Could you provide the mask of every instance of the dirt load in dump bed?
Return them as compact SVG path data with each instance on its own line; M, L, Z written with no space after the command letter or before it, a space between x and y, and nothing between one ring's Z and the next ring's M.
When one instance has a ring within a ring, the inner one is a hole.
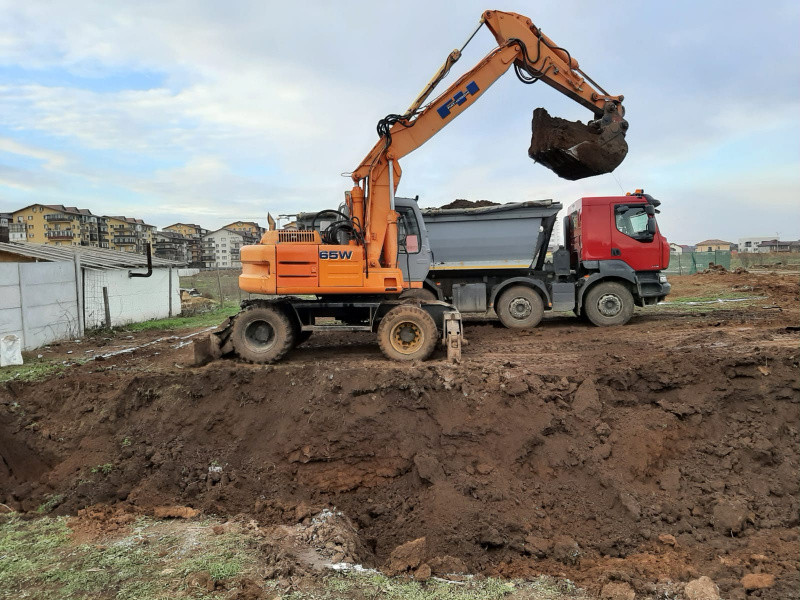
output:
M642 598L654 597L660 581L686 582L707 575L720 587L723 598L745 598L742 577L753 574L775 577L770 587L759 590L760 598L788 598L798 590L798 347L797 277L723 274L673 278L674 292L700 296L712 285L729 294L750 294L756 299L743 303L658 307L637 313L626 327L600 330L563 315L550 317L534 330L510 331L491 323L467 324L463 365L434 361L413 365L386 362L369 334L315 335L278 365L264 367L224 359L200 368L191 367L191 346L160 341L134 351L72 367L42 382L0 384L0 501L13 509L33 512L45 502L63 515L99 503L132 507L188 506L208 513L249 515L263 525L293 524L324 509L340 511L353 525L359 561L391 571L403 544L424 537L418 553L435 575L462 566L472 573L518 576L562 573L597 594L607 583L626 582Z
M497 206L499 203L487 200L482 200L472 201L464 199L457 199L452 202L439 207L441 209L455 209L476 208L492 206Z
M572 122L558 117L551 117L544 108L536 108L533 114L531 143L528 154L531 158L545 166L562 178L570 180L576 180L612 172L626 158L628 147L623 133L601 133L590 128L585 124L579 121Z

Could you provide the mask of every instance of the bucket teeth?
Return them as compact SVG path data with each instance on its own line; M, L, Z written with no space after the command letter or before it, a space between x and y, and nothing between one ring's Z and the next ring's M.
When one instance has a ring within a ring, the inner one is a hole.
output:
M538 108L533 112L531 145L528 153L531 158L556 173L559 177L569 180L576 180L612 172L625 158L628 148L625 139L625 127L628 123L612 122L605 127L597 126L593 127L580 122L573 122L550 116L544 108Z

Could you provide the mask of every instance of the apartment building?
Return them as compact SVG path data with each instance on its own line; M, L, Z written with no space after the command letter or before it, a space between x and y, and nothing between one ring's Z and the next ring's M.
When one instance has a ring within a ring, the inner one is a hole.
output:
M204 267L202 240L203 236L209 233L208 229L203 228L198 225L189 223L176 223L166 227L161 231L170 231L178 233L188 238L189 266L193 268L200 268Z
M152 225L146 224L143 220L121 216L106 216L108 228L107 235L108 247L116 250L133 253L146 254L146 243L153 244L156 227Z
M202 238L202 244L203 252L202 257L205 268L241 268L240 255L240 248L248 243L250 236L246 236L239 232L223 228L207 234Z
M185 264L189 264L191 259L191 254L189 246L191 240L185 236L175 231L167 230L164 230L155 232L153 251L153 255L159 258L179 262Z
M87 209L57 205L33 204L12 213L13 222L9 224L9 241L28 242L61 246L87 246L108 248L106 237L107 225L104 217L94 215Z
M237 221L224 226L223 229L234 231L242 234L247 240L247 244L254 244L259 242L266 230L255 222Z
M13 215L9 213L0 213L0 242L10 242L9 233L9 224L13 219Z

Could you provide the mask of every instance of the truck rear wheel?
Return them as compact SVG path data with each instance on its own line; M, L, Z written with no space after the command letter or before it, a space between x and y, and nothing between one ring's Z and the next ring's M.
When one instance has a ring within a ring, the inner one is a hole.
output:
M602 282L591 288L585 297L583 311L590 322L597 326L605 326L624 325L630 320L634 309L634 302L632 294L624 285L614 282Z
M532 328L539 324L543 316L544 310L543 302L540 295L534 290L526 286L514 286L502 292L499 298L495 303L495 311L503 325L508 328Z
M277 306L250 306L235 317L231 337L235 352L243 360L254 363L272 363L281 359L294 346L296 337L295 328L286 313Z
M431 355L438 339L438 330L433 319L424 309L411 305L399 305L389 311L381 320L377 330L377 335L380 348L386 357L395 360L405 361L416 360L425 360Z

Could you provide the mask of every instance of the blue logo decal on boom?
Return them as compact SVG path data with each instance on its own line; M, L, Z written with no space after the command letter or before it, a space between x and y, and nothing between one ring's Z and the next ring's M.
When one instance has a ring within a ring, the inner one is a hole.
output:
M452 99L449 100L443 105L436 110L442 119L447 118L451 113L451 109L455 106L464 104L466 102L469 95L475 95L479 90L478 85L473 81L466 85L465 91L460 91L455 94Z
M353 252L352 250L345 251L341 250L335 250L327 251L321 250L323 251L319 251L319 259L351 259Z

